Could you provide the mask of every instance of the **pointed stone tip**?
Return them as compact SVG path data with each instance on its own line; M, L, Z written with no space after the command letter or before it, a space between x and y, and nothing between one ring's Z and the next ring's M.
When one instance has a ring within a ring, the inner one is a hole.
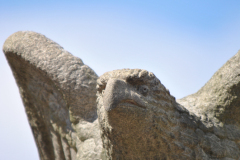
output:
M42 34L31 31L20 31L16 32L10 35L5 41L3 45L2 49L5 54L8 52L14 52L15 48L20 44L16 42L22 41L20 40L25 36L27 35L25 34L30 34L35 35L33 34L37 35L41 35Z

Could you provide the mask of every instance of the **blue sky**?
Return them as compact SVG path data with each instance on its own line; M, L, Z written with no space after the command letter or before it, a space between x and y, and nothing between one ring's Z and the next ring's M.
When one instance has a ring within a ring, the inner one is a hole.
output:
M84 63L90 66L99 75L115 69L130 68L141 68L153 72L170 91L173 96L180 98L195 92L203 86L220 67L240 49L240 1L233 0L229 1L217 0L201 0L190 1L184 0L178 1L174 0L164 1L156 1L152 0L146 1L126 0L116 1L102 0L82 1L44 0L6 1L0 0L0 44L3 45L5 39L13 33L20 30L29 30L41 33L58 43L74 55L82 59ZM3 54L0 54L0 71L2 75L0 79L0 126L1 130L0 137L0 159L7 159L16 160L22 159L27 160L38 159L37 151L32 136L18 91L16 84L6 60Z

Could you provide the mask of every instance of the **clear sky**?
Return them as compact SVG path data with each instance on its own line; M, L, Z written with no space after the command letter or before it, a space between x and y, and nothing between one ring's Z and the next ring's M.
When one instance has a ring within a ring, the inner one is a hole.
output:
M76 0L66 1L60 0L56 1L52 0L45 1L31 0L0 0L0 45L2 45L8 36L17 31L22 30L28 30L41 33L58 43L74 55L82 59L84 63L90 66L99 76L108 71L125 68L140 68L153 72L177 99L193 93L200 89L222 65L240 49L240 1L234 0L196 0L192 1L186 0L170 0L166 1L152 0L145 1L139 0L123 0L119 1L101 0ZM23 160L29 160L38 159L38 155L34 141L27 120L16 84L3 53L0 56L0 126L1 130L0 135L0 159Z

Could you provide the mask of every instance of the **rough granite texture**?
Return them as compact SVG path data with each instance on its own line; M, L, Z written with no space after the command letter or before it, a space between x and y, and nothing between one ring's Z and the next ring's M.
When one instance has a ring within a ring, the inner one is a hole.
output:
M240 159L240 108L240 67L240 51L214 74L212 78L196 93L179 100L175 99L153 73L140 69L125 69L108 72L98 78L94 71L83 63L80 59L73 56L57 44L40 34L29 31L13 33L6 41L3 47L4 52L17 82L38 149L41 160L113 159L126 160L130 159L169 160L175 159L220 160L229 160Z
M83 63L81 59L75 57L51 40L40 34L26 31L28 32L17 32L10 36L4 43L3 50L16 80L25 108L28 118L38 149L41 160L57 160L92 159L92 157L97 157L100 159L102 151L102 140L101 142L97 116L96 101L96 81L98 77L93 70Z

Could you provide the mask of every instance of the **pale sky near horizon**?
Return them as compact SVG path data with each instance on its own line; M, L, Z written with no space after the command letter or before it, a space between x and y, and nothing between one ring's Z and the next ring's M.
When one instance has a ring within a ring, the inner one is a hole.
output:
M240 1L206 0L201 0L189 1L185 0L177 1L172 0L166 1L157 1L151 0L147 1L125 0L118 1L96 0L88 1L84 0L80 1L75 0L71 1L35 0L10 0L6 1L0 0L0 45L2 46L7 37L13 33L20 30L28 30L41 33L58 43L75 56L81 58L85 64L89 65L99 76L108 71L125 68L140 68L153 72L170 91L170 93L178 99L198 91L225 62L240 50ZM0 126L1 130L0 135L0 159L23 160L29 160L38 159L38 153L27 120L16 84L3 53L0 53L0 71L2 75L0 79Z

